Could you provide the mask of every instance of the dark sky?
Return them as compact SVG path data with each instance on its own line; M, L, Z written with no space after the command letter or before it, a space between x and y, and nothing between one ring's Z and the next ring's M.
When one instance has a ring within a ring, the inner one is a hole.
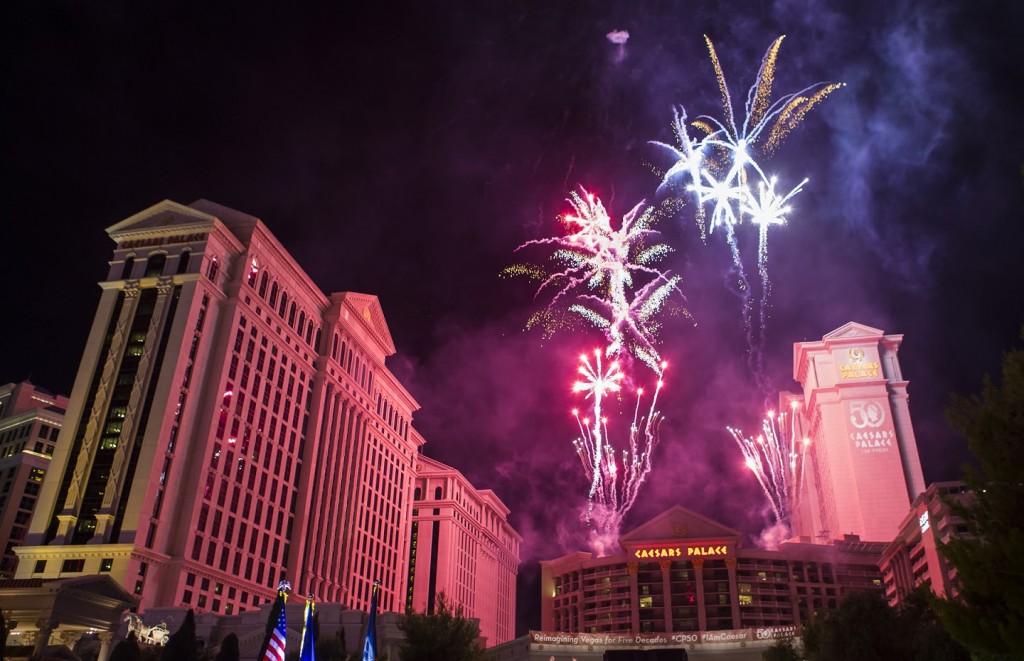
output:
M1016 340L1024 317L1024 137L1020 129L1024 78L1024 7L1021 3L878 0L824 4L799 0L748 2L570 2L495 0L486 2L332 3L332 9L261 7L262 3L5 3L2 20L2 220L0 382L25 379L64 393L71 387L112 247L104 228L164 198L186 203L202 197L261 217L323 290L378 294L399 352L388 362L423 405L415 423L428 440L425 452L462 470L480 488L493 488L512 510L511 519L525 539L520 625L537 627L536 560L582 548L585 531L578 518L588 485L569 443L574 434L569 388L578 352L596 345L594 334L566 332L546 341L522 326L542 303L528 281L498 277L523 241L558 234L568 192L581 184L600 195L616 219L645 198L653 202L664 160L648 141L669 140L673 105L683 104L691 115L720 112L718 93L702 34L712 37L734 96L741 102L772 39L787 33L778 61L778 94L824 80L848 83L808 115L770 162L791 183L810 176L789 221L770 236L771 308L766 334L766 372L775 391L792 389L792 343L817 338L852 319L906 337L900 354L927 481L954 478L966 456L965 442L947 429L942 412L951 392L973 392ZM671 365L662 407L666 419L652 474L627 522L628 529L678 502L756 537L770 517L724 426L754 427L763 402L746 367L739 301L728 288L729 255L718 234L703 246L689 205L656 226L676 251L664 266L682 277L690 315L665 316L660 349ZM604 36L617 28L631 34L621 51Z

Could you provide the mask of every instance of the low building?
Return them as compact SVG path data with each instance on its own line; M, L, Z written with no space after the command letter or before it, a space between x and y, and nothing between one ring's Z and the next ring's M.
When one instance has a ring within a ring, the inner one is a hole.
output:
M924 584L940 597L956 597L955 581L956 569L942 553L938 546L939 542L948 543L952 538L966 533L964 521L952 512L947 499L962 501L969 496L967 488L962 482L940 482L932 484L914 500L909 512L901 524L898 536L885 549L880 562L886 599L892 607L898 605L907 593Z
M0 386L0 548L4 549L0 561L0 578L13 578L18 560L13 548L24 541L38 499L42 481L49 467L68 402L66 397L53 394L40 387L27 381Z
M881 590L882 576L877 565L886 543L864 542L854 535L822 545L809 540L784 542L777 551L744 547L742 533L681 506L676 506L620 537L620 553L602 558L582 551L541 562L541 629L493 650L492 659L526 659L600 659L607 650L661 650L686 649L691 656L713 656L719 659L759 659L761 650L777 638L799 636L800 627L821 611L835 609L844 595L855 591Z

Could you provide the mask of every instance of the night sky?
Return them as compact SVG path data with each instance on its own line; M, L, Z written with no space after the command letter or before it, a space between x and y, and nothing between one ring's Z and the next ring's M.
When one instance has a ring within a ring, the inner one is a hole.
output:
M809 176L787 225L770 235L771 305L766 337L766 372L775 391L794 389L792 342L817 339L851 320L905 336L900 356L927 482L955 478L967 457L965 441L949 430L942 413L951 392L974 392L1017 340L1024 317L1024 134L1024 7L1021 3L885 0L850 2L575 2L495 1L334 4L332 10L254 7L249 3L5 3L2 16L2 220L0 382L25 380L66 394L72 384L113 246L103 229L165 198L186 204L203 197L260 217L324 292L352 290L378 295L399 352L387 362L422 404L414 423L428 441L424 452L461 470L477 487L495 489L524 539L519 628L538 627L537 560L584 548L585 530L579 519L588 484L572 448L571 383L578 353L598 345L599 335L583 329L544 339L523 324L547 299L534 299L535 284L499 274L522 257L514 249L529 239L557 235L568 192L582 185L600 196L616 219L644 199L656 204L659 173L671 164L649 141L671 141L672 108L721 115L718 91L702 34L713 38L735 101L741 103L773 38L786 34L778 62L776 96L822 80L848 83L811 112L769 163L791 185ZM670 362L662 409L666 418L653 472L626 524L628 529L679 503L756 537L771 517L725 426L755 427L764 402L747 369L739 300L730 290L729 255L720 233L702 244L690 203L656 225L676 251L662 266L683 277L685 300L666 312L659 350ZM622 48L605 38L613 29L630 32Z

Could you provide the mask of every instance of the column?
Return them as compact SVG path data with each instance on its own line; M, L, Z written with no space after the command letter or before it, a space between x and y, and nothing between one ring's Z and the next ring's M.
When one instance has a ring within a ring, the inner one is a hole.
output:
M97 634L100 641L100 647L97 658L97 661L108 661L109 655L111 650L110 645L112 633L108 631L102 631Z
M704 558L692 558L691 562L694 570L696 587L697 589L696 594L698 609L698 623L700 631L707 631L707 625L705 599L705 594L703 576L703 570Z
M664 621L665 631L669 632L673 631L672 599L671 590L671 571L672 561L668 559L661 559L659 563L662 575L663 595Z
M57 625L57 623L45 618L40 618L36 623L38 631L33 656L41 657L49 643L50 636Z
M737 561L736 558L726 558L725 562L727 569L730 594L730 599L732 619L732 629L740 629L740 616L738 598L738 590L736 572Z
M635 632L639 631L640 626L639 621L639 605L638 582L638 562L627 562L627 572L629 576L630 590L631 614L631 630Z

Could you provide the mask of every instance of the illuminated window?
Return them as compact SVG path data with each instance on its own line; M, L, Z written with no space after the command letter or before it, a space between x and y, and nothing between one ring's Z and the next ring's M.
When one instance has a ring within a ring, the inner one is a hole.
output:
M744 606L753 605L753 599L751 595L745 594L741 594L739 597L739 605Z
M640 608L649 608L653 607L653 597L651 596L640 597L639 604Z

